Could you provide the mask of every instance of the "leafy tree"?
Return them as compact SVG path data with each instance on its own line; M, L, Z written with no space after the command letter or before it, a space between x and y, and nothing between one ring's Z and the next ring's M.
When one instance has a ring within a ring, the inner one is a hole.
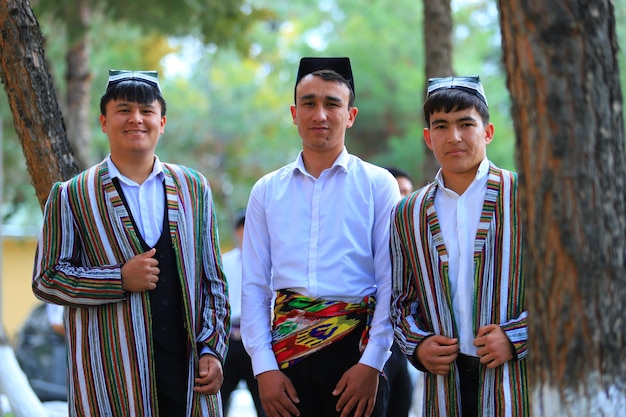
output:
M616 22L612 3L608 0L562 0L549 2L505 1L499 2L508 87L511 92L518 164L523 175L521 185L522 208L526 238L524 264L528 295L532 406L534 416L622 416L626 406L626 364L623 359L626 337L623 306L626 301L626 157L624 137L623 101L617 57Z
M240 48L245 48L245 35L250 24L266 13L249 7L244 7L243 0L205 0L201 1L187 0L174 2L167 0L149 2L120 0L57 0L55 1L33 1L33 8L36 14L46 17L56 23L61 22L66 43L65 48L65 100L63 100L68 133L80 167L84 168L91 165L89 117L90 89L92 77L90 58L91 39L95 34L92 30L92 21L94 14L103 14L108 22L127 22L139 28L150 37L161 36L186 36L193 35L205 43L213 43L219 45L233 44ZM118 33L119 38L123 38L124 33Z

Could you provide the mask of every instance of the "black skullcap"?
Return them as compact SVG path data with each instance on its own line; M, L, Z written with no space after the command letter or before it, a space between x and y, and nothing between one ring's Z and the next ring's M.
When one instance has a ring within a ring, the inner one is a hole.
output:
M301 58L296 81L296 85L307 75L319 70L332 70L341 75L348 83L352 90L353 95L355 92L354 82L349 57L305 57Z
M154 70L148 71L113 70L109 70L109 76L105 91L107 91L111 86L123 81L133 80L143 82L150 85L158 90L161 95L162 93L158 79L158 72Z
M476 96L487 105L487 101L482 84L478 75L471 76L458 76L439 78L430 78L428 81L427 98L431 96L434 93L446 89L455 89L463 91Z

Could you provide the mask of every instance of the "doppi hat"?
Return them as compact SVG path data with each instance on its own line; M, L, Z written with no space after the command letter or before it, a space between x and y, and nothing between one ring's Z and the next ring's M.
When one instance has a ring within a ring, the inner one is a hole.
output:
M348 82L353 94L355 93L354 82L349 57L306 57L301 58L296 80L296 85L307 75L319 70L332 70L339 74Z
M115 70L111 69L109 72L109 76L105 91L107 91L112 86L123 81L133 80L143 82L150 85L158 90L161 95L162 93L158 78L158 72L154 70L146 71Z
M439 78L430 78L428 81L427 98L439 91L446 89L457 89L476 96L487 105L488 105L485 93L479 77L477 74L472 76L458 76Z

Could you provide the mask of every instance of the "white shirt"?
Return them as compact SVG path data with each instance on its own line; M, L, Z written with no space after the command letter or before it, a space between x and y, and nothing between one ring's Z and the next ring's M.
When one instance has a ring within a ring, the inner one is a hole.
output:
M368 344L359 362L381 371L390 354L393 332L389 316L391 287L391 271L389 249L390 212L400 198L397 182L387 170L365 162L350 154L344 149L331 168L324 170L317 179L307 172L300 153L296 161L261 178L252 189L247 209L243 243L242 334L245 347L251 357L255 375L278 367L271 345L271 302L274 290L290 289L311 297L359 303L367 295L376 294L376 305Z
M163 182L164 178L164 174L162 166L159 159L155 156L153 170L147 179L141 185L121 174L111 159L110 155L106 159L108 167L109 174L112 179L118 177L125 199L141 235L148 246L153 247L158 241L162 232L164 216L164 199L165 199Z
M229 291L229 298L231 310L231 319L234 323L240 321L241 313L241 294L242 272L241 249L236 247L236 248L222 254L222 263L223 271L227 279Z
M477 356L476 352L477 348L472 344L475 337L473 329L474 275L474 245L486 191L489 168L489 162L486 157L479 166L475 179L460 197L456 192L445 187L441 169L436 177L439 187L436 193L434 202L436 211L449 259L449 276L454 314L459 334L460 351L466 355Z

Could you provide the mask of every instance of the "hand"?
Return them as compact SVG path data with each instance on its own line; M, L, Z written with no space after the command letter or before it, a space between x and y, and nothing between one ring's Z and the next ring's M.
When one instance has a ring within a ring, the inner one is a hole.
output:
M341 417L348 417L354 409L354 417L369 417L374 409L377 394L379 379L379 371L376 369L358 362L344 373L332 393L335 396L339 396L337 403L337 411L341 411Z
M158 260L153 258L157 249L153 248L148 251L133 257L121 267L122 286L125 291L136 292L141 292L155 289L158 281L160 271L158 267Z
M450 364L455 361L459 350L458 338L450 338L440 335L433 335L423 340L418 346L414 354L418 360L430 373L438 375L447 375L450 371Z
M495 324L479 327L477 336L474 340L473 345L479 348L477 352L480 358L480 362L484 364L491 369L501 365L505 362L513 359L512 347L509 339L504 332L501 327Z
M268 417L285 417L298 416L301 414L295 405L300 402L297 393L290 379L282 372L278 370L270 370L257 375L259 394L263 408Z
M222 365L219 359L213 355L209 354L204 354L199 358L198 369L198 376L195 380L195 385L192 391L207 395L213 395L218 393L223 382L223 372Z

